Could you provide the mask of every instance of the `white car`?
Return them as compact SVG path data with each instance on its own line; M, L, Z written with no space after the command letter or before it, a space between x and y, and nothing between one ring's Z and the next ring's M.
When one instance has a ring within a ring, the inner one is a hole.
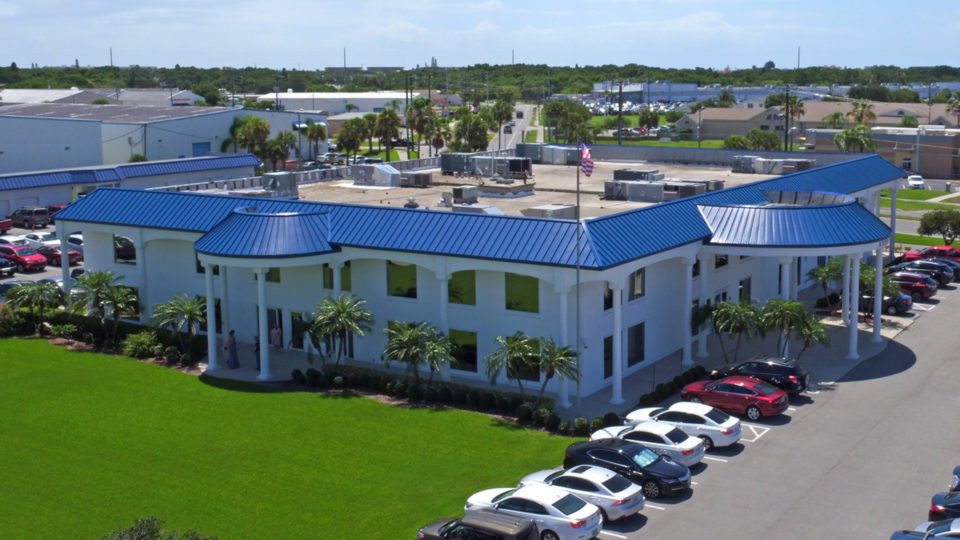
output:
M635 514L644 508L645 500L642 488L621 475L605 468L591 465L581 465L566 469L552 469L544 470L528 475L521 480L517 487L532 485L548 485L563 489L600 508L604 521L621 519Z
M608 438L617 438L639 443L657 453L670 458L674 461L690 468L701 462L705 453L705 445L699 437L691 436L674 426L664 422L657 422L649 421L631 425L613 426L596 431L591 436L591 440L596 440Z
M742 429L740 420L703 403L678 402L666 407L658 407L639 409L629 413L626 417L627 424L638 424L645 421L651 421L662 422L677 427L686 434L701 438L707 451L713 447L724 447L736 443L741 437Z
M44 246L59 247L60 241L54 232L32 232L23 235L23 237L29 245L35 249Z
M23 236L11 235L2 235L0 238L0 245L28 245L27 240Z
M72 249L78 251L82 257L84 252L83 247L83 238L82 234L76 233L68 236L67 243L68 249Z
M909 175L906 180L907 188L910 189L925 189L925 185L924 178L920 175Z
M517 488L500 488L484 490L475 494L468 499L465 508L466 512L487 509L513 516L532 520L536 523L541 540L583 540L592 539L600 533L602 526L602 518L599 508L562 489L546 485L530 485Z

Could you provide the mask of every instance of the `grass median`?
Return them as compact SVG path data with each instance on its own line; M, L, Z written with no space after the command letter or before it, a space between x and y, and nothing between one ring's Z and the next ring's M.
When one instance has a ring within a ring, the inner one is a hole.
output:
M418 527L437 517L461 514L466 497L484 488L514 485L526 473L560 464L568 439L504 424L483 414L453 410L413 409L386 405L363 397L275 391L256 384L226 382L193 376L123 357L69 351L41 340L2 339L0 349L4 375L0 382L0 430L3 434L0 456L5 468L0 493L6 538L95 538L133 523L136 517L158 516L172 529L192 529L222 538L306 538L327 537L377 539L413 538Z

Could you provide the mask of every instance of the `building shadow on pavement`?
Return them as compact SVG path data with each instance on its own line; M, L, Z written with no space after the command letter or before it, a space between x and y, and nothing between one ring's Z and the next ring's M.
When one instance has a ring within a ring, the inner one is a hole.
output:
M917 360L915 353L911 349L896 341L890 341L885 350L881 353L870 359L859 364L840 378L838 382L849 382L862 381L887 377L901 373L913 367Z

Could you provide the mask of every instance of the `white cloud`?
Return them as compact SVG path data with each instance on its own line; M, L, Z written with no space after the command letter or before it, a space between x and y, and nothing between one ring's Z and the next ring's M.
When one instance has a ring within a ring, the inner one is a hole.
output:
M18 15L22 12L19 6L10 2L0 1L0 17L13 17Z

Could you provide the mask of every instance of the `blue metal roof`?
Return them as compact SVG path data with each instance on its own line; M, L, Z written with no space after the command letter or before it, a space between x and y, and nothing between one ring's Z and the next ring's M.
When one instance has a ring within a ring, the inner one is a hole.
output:
M843 204L823 206L697 206L712 233L708 244L715 245L761 247L824 247L861 244L880 241L890 236L890 230L886 225L866 209L852 200Z
M576 224L572 221L371 206L246 198L203 194L100 188L58 213L58 219L64 220L169 229L207 233L238 208L256 206L261 214L330 212L329 242L333 248L346 246L572 267L576 264ZM842 163L585 221L581 242L581 267L600 270L683 245L710 240L714 233L697 206L761 205L769 202L764 190L828 191L850 193L900 178L904 173L878 156L867 156ZM837 229L848 236L830 238L831 246L858 242L858 238L876 239L878 219Z
M229 155L134 163L102 167L0 175L0 191L37 188L62 185L117 182L127 178L173 174L254 166L260 165L258 158L251 154Z
M254 211L235 210L200 239L195 242L195 247L199 252L217 256L238 257L274 258L294 257L329 253L337 250L329 242L329 217L327 213L297 213L265 214Z

